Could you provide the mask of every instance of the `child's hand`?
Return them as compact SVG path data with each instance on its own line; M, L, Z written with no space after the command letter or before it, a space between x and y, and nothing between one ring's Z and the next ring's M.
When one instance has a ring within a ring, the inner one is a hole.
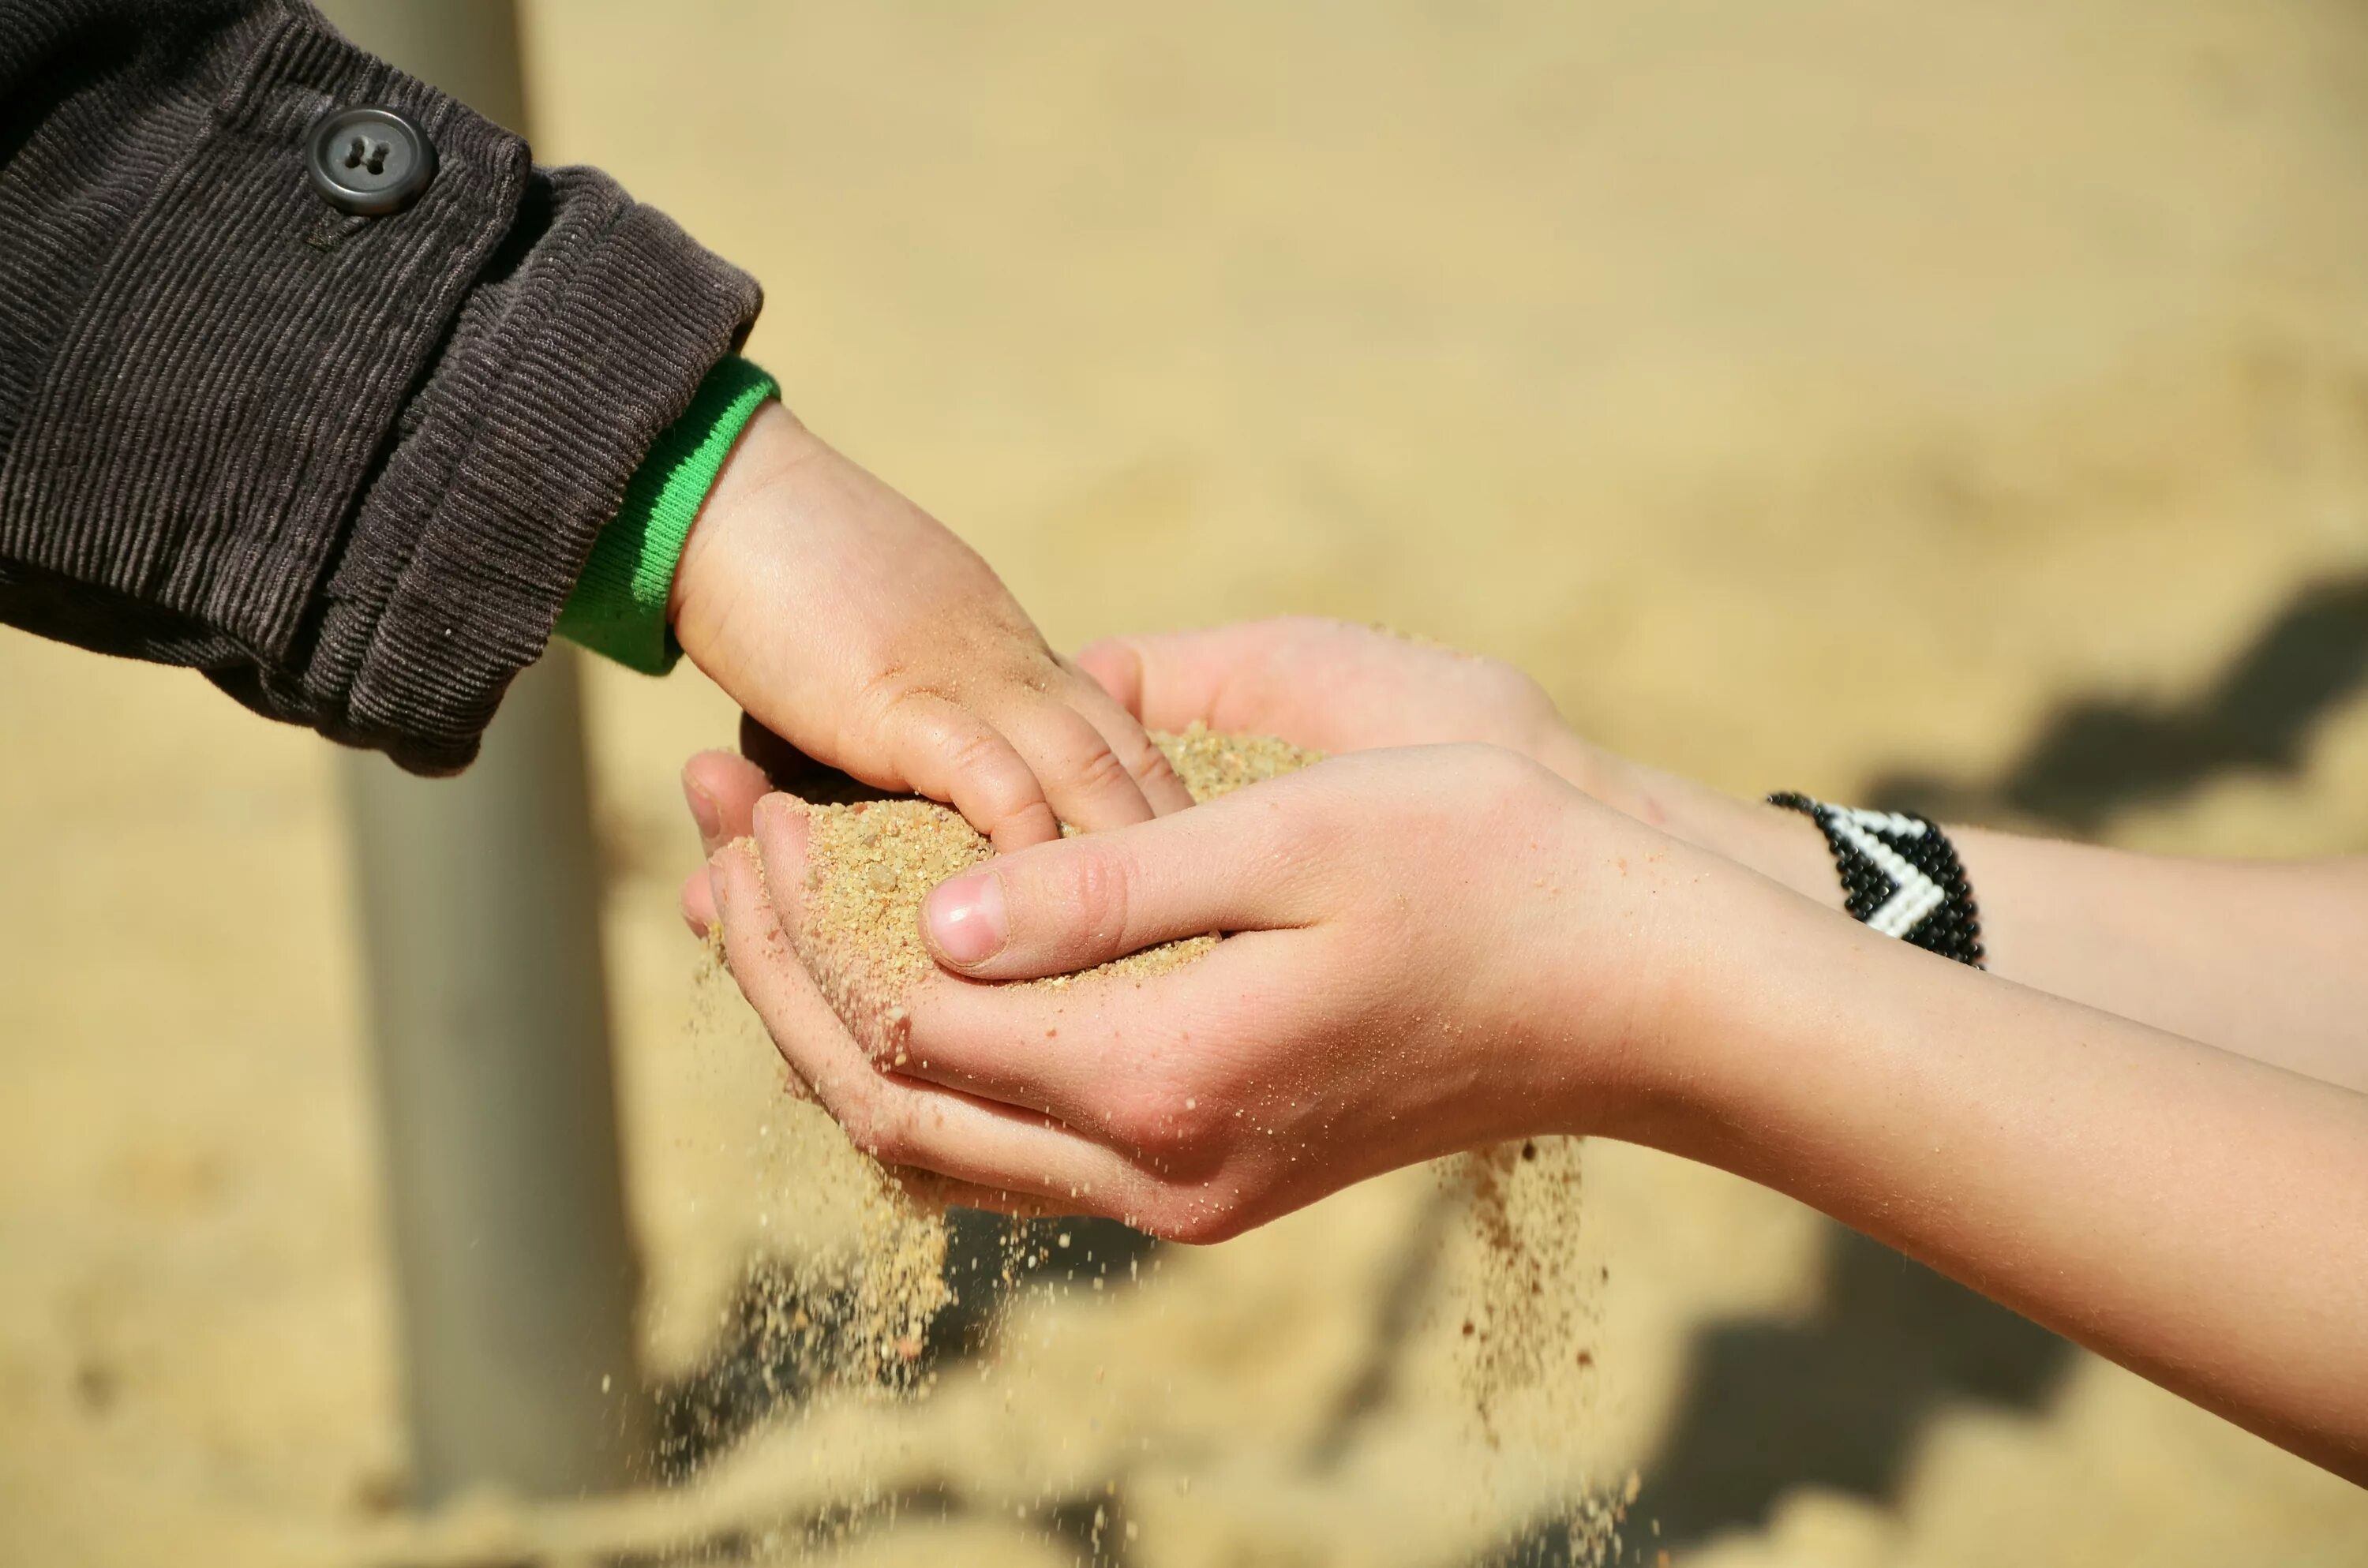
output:
M1090 831L1136 823L1190 802L1141 725L1089 678L1055 657L990 568L941 525L821 441L778 404L768 404L751 423L701 510L677 572L670 611L677 637L690 658L763 724L804 752L876 787L948 801L1006 851L1056 837L1061 820Z
M1538 766L1497 748L1453 745L1345 756L1160 821L1007 855L936 890L924 916L945 971L930 973L861 1040L826 1007L785 934L801 929L806 819L778 795L755 810L757 850L729 845L710 862L731 969L791 1063L858 1141L885 1161L934 1170L977 1188L1125 1219L1159 1234L1202 1242L1232 1234L1372 1174L1453 1150L1523 1134L1612 1131L1645 1101L1647 1082L1682 1074L1670 1051L1672 980L1694 960L1670 922L1737 875L1590 801ZM1196 961L1142 980L1094 976L1060 989L977 983L1069 972L1164 940L1220 929L1238 933Z
M1084 649L1076 661L1143 725L1179 733L1197 722L1222 732L1270 734L1334 754L1391 746L1470 741L1497 744L1543 762L1584 790L1602 784L1605 757L1571 734L1537 683L1508 665L1360 625L1309 617L1287 617L1184 632L1102 640ZM683 781L708 854L749 831L750 812L769 788L763 771L746 758L715 750L691 758ZM684 885L683 912L695 930L705 931L714 915L704 869Z

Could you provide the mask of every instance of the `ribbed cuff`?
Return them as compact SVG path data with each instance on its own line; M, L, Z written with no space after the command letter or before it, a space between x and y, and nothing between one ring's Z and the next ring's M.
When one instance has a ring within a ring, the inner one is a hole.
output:
M757 365L728 355L704 379L685 415L659 436L632 476L618 515L604 526L557 623L558 634L642 673L664 675L682 653L666 617L673 578L690 528L724 461L757 409L779 392L776 381Z

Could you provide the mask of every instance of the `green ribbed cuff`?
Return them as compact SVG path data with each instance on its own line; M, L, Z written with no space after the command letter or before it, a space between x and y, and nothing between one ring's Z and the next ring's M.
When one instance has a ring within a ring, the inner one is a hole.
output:
M683 416L656 438L629 483L620 511L603 528L558 621L557 631L580 645L645 674L665 675L681 656L666 615L673 580L689 533L723 462L758 406L778 394L778 385L762 369L735 356L726 356L705 378Z

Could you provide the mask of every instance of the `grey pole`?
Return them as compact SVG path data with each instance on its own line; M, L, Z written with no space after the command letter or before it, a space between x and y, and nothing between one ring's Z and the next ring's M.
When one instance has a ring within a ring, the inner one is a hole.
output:
M410 1445L413 1500L426 1506L478 1485L543 1496L613 1488L643 1473L650 1424L634 1351L638 1275L624 1208L577 672L571 651L558 646L516 681L474 766L459 778L429 781L405 776L381 756L350 753L342 762L357 872ZM324 8L354 40L515 130L525 122L516 13L509 0L331 0Z

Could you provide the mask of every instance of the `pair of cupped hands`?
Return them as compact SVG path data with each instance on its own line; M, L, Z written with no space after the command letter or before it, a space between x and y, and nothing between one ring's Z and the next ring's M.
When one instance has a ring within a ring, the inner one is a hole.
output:
M710 861L684 887L685 915L702 932L719 925L729 968L798 1078L861 1146L954 1201L1016 1211L1101 1212L1172 1239L1219 1240L1384 1170L1457 1150L1537 1133L1631 1132L1691 1072L1717 903L1762 898L1774 887L1621 811L1622 764L1573 737L1538 686L1508 666L1363 628L1298 619L1097 643L1071 661L1055 656L986 564L925 513L768 406L733 457L693 531L676 584L673 621L684 648L773 735L871 786L947 800L993 839L999 856L930 892L921 920L938 965L892 1013L851 1024L832 1012L788 937L804 916L806 818L754 760L719 751L693 758L684 786ZM1268 733L1329 755L1317 766L1196 807L1144 731ZM1207 954L1166 972L1043 988L1001 983L1072 972L1174 937L1227 933Z

